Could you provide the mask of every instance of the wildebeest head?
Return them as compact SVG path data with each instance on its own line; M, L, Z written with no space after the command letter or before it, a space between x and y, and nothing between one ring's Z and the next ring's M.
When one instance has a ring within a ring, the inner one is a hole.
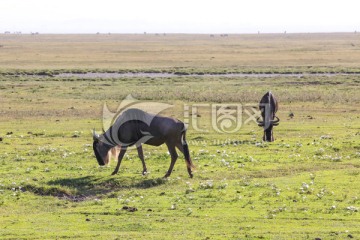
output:
M264 133L263 140L266 141L270 142L274 141L273 132L273 126L277 126L279 123L280 119L277 117L275 115L278 109L278 104L276 99L271 92L267 92L261 99L259 104L259 108L261 112L261 116L263 120L264 121L259 121L259 117L257 120L259 126L264 128Z
M99 165L102 166L108 164L109 160L109 155L108 155L110 147L112 146L110 146L102 141L102 135L101 137L98 133L97 135L94 129L93 134L93 150Z

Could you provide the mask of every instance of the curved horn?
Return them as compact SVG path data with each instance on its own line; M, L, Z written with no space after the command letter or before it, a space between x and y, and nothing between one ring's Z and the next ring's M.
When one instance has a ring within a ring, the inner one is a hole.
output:
M97 134L96 133L95 129L93 129L93 139L94 141L98 141L100 136Z
M276 120L273 120L272 122L274 126L280 125L279 124L280 119L279 118L275 116Z
M263 121L259 121L260 117L258 117L256 121L257 121L259 127L260 126L264 126L264 122Z

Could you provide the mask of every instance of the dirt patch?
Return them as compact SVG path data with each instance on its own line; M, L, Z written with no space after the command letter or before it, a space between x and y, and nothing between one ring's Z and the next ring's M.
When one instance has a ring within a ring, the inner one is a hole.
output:
M100 198L104 196L123 189L135 188L142 189L146 189L156 187L164 184L168 181L162 178L148 179L143 180L135 182L126 182L125 184L123 180L111 179L103 180L95 177L87 177L68 179L69 178L53 180L44 185L36 184L28 184L21 188L21 191L25 192L27 191L39 196L50 196L58 198L62 200L66 200L76 202L80 202Z

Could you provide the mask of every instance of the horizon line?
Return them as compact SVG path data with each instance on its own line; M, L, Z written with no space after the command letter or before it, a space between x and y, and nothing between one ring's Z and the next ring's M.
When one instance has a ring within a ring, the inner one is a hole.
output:
M249 35L254 34L252 35L271 34L334 34L351 33L355 34L359 32L356 30L352 31L319 31L297 32L290 32L286 31L280 32L260 32L262 31L254 32L241 32L237 33L231 32L210 32L206 33L194 32L145 32L147 31L141 32L39 32L37 31L33 32L11 31L4 31L0 32L1 35L59 35L112 35L110 34L119 35L176 35Z

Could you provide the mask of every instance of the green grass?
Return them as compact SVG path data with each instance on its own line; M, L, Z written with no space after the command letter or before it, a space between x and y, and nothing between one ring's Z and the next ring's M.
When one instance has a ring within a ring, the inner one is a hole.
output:
M8 73L33 72L64 72L82 68L84 56L74 53L75 68L69 67L73 62L64 61L58 65L53 62L42 64L41 56L22 68L13 69L12 63L1 63L0 86L0 219L0 239L52 239L59 238L82 239L313 239L335 239L360 238L360 190L358 186L360 178L360 122L359 75L330 77L308 76L301 78L288 77L268 78L232 78L181 76L166 78L129 78L99 79L61 78L48 74L44 77L19 76ZM125 157L118 175L111 176L115 162L110 167L100 168L93 154L91 130L95 127L100 132L103 102L107 102L111 110L115 110L123 98L129 94L142 101L164 102L174 105L163 114L183 119L184 104L198 107L197 125L208 132L196 132L191 123L187 136L191 156L196 167L193 180L189 178L181 155L169 180L162 178L169 167L170 159L165 146L158 147L144 146L145 159L150 174L141 176L142 167L134 149L129 150ZM227 103L256 104L267 90L271 90L280 100L279 116L282 122L274 130L275 143L262 143L262 130L254 123L244 124L237 133L220 134L211 127L211 104ZM286 66L276 63L247 67L255 71L268 68L272 71L286 71ZM340 47L348 40L335 34L327 44ZM203 46L188 36L183 49ZM149 62L143 69L129 63L128 67L121 65L120 70L135 69L140 70L152 69ZM94 66L108 72L99 59L104 56L94 54ZM156 71L169 71L158 59L152 62ZM201 43L209 43L203 49L211 51L214 44L220 48L222 40L216 44L202 38ZM125 57L137 56L140 62L147 60L148 56L132 52ZM216 71L229 70L227 64L219 60ZM349 63L337 67L344 70L359 71ZM206 61L203 67L185 68L185 71L205 71ZM85 40L64 36L72 45ZM169 63L171 70L183 64L176 57L174 63ZM44 46L36 45L45 51L47 46L52 46L51 38L46 40ZM279 43L279 37L268 36L270 42ZM143 41L143 48L149 48L155 43ZM129 44L124 50L137 47L137 43ZM94 46L94 51L99 47L108 47L106 43ZM244 49L254 46L245 41ZM254 57L253 62L261 62L261 57ZM75 50L83 52L88 44ZM329 68L336 59L327 60ZM288 116L290 111L296 115L291 120ZM20 60L28 61L26 53ZM307 48L318 49L310 44Z

